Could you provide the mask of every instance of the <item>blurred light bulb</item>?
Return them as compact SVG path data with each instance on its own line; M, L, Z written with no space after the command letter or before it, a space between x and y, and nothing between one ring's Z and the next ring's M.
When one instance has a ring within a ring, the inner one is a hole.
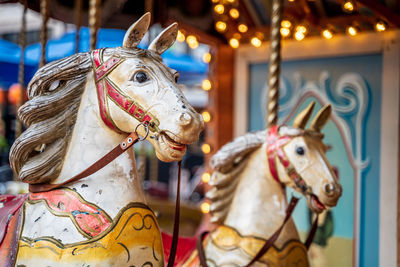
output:
M211 121L211 115L208 111L204 111L203 113L202 111L202 116L205 123L206 121L206 123Z
M286 28L290 28L292 24L289 20L282 20L281 25L281 27Z
M300 31L296 31L295 35L294 36L297 41L300 41L304 39L305 38L305 34L304 33Z
M378 21L375 25L375 27L376 31L381 32L385 31L387 27L386 23L382 21Z
M217 21L215 25L217 31L222 32L226 30L227 26L227 24L225 22L221 21Z
M201 148L203 153L205 154L209 154L211 151L211 146L208 144L206 143L202 145Z
M243 24L239 24L238 27L238 31L242 33L243 33L247 32L248 28L247 25Z
M214 10L217 14L221 14L220 15L224 13L225 9L224 5L220 4L216 5L215 4Z
M296 27L296 31L298 32L302 32L304 35L307 31L307 28L303 25L299 25Z
M322 33L323 37L327 39L331 39L333 36L333 35L332 31L331 31L327 29L323 30Z
M202 58L202 59L204 63L209 63L210 62L212 57L210 53L209 54L208 52L204 54Z
M281 27L280 32L283 37L286 37L290 35L290 29L288 28L282 28Z
M201 178L204 183L208 183L210 181L211 177L210 173L206 172L204 172Z
M235 8L231 8L229 12L229 15L234 19L235 19L239 18L240 14L238 10Z
M253 37L251 40L251 44L255 47L260 47L262 43L262 41L257 37Z
M201 211L201 212L206 214L210 212L210 204L206 202L203 202L200 207Z
M358 32L356 28L352 26L347 27L347 31L346 29L347 33L351 36L353 36L357 35Z
M347 0L343 3L343 6L342 7L344 11L350 13L354 11L355 9L355 5L353 1Z
M193 49L197 48L199 44L197 38L195 36L191 35L189 35L188 37L187 35L186 41L189 47Z
M206 79L202 81L202 89L206 91L208 91L212 88L211 81L207 79Z
M178 30L177 41L180 42L185 42L185 36L182 31Z
M235 38L231 38L229 41L230 46L233 48L238 48L240 43L239 44L239 40Z

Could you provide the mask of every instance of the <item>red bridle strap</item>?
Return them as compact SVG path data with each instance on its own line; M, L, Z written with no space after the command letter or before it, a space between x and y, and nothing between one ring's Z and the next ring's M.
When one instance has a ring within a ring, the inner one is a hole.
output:
M304 193L309 191L309 187L301 176L296 170L287 157L282 148L295 136L283 135L285 136L279 136L279 126L273 126L269 129L267 139L267 155L269 167L271 174L276 181L281 184L278 173L277 169L276 160L276 156L285 168L287 174L290 178L300 190Z
M278 133L278 126L271 126L273 127L269 128L267 139L267 154L270 172L274 179L279 183L281 183L281 182L278 175L276 163L276 157L279 153L278 157L281 158L281 157L286 158L284 153L281 148L291 140L290 136L286 136L280 137ZM287 160L284 160L285 163L287 163Z
M107 100L108 98L123 110L140 122L146 124L152 132L159 132L158 126L159 122L155 117L148 112L132 99L121 91L116 84L115 84L107 77L117 66L123 62L124 58L113 55L107 61L103 62L103 55L104 49L97 49L92 52L92 59L94 72L94 76L97 92L101 118L108 127L115 131L122 132L116 125L112 119L109 113Z

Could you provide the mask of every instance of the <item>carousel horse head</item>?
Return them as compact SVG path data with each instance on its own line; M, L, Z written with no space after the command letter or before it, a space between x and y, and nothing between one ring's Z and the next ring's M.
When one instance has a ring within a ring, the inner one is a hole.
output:
M170 25L153 40L147 49L141 49L137 47L147 31L150 24L150 13L146 13L126 31L122 47L98 49L90 52L77 54L48 64L38 70L28 86L29 101L19 109L19 117L28 128L16 141L11 149L10 160L12 167L21 180L30 183L42 183L52 181L59 175L77 119L79 109L86 114L94 114L108 132L124 135L135 132L145 137L154 147L158 158L167 162L181 160L186 151L186 145L197 141L204 124L202 117L190 105L177 84L179 76L178 72L166 66L162 61L161 54L174 44L178 29L177 22ZM87 107L81 105L86 98L90 98Z
M100 112L105 123L111 128L121 132L131 133L138 129L155 148L158 159L165 161L179 161L186 152L186 145L197 141L200 132L204 126L202 118L190 105L178 86L179 73L175 70L169 68L162 62L161 54L175 43L178 29L177 23L173 23L157 36L149 46L147 50L140 50L137 46L147 31L150 21L150 13L147 13L128 29L125 35L121 49L132 56L123 56L105 51L97 50L93 52L93 61L95 65L95 82L98 90L106 90L109 99L103 98L104 102L100 104ZM145 127L137 127L140 123Z
M291 187L305 196L307 200L309 208L313 211L319 213L327 208L335 206L342 193L342 188L338 181L336 176L325 155L327 148L322 141L324 136L321 132L322 127L328 122L331 112L331 105L326 105L320 110L312 121L309 129L305 129L307 122L310 119L315 103L313 102L297 116L294 121L293 127L285 126L275 126L269 129L267 140L267 153L270 170L273 178L284 185Z

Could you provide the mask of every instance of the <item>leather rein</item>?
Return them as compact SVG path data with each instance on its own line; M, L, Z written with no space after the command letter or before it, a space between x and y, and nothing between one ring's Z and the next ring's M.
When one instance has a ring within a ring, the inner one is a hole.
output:
M145 140L149 132L160 132L159 125L159 121L151 114L141 107L141 105L127 95L122 92L118 87L108 76L116 67L124 61L124 58L113 54L107 61L103 62L103 55L105 48L92 51L91 56L93 65L94 77L97 92L100 114L103 121L109 128L119 133L125 133L117 127L110 115L108 107L108 100L112 101L123 110L140 122L134 132L129 134L124 140L113 149L82 172L67 180L61 183L55 184L48 184L44 183L38 184L29 184L29 191L33 193L44 192L59 188L70 183L76 182L93 174L107 165L139 141ZM169 261L167 267L173 267L176 253L179 234L180 202L181 160L178 164L177 193L176 198L173 236L171 244ZM145 128L146 136L142 138L138 137L137 128L142 125Z
M303 194L312 194L312 189L306 184L304 180L291 163L282 148L295 136L284 135L279 137L279 126L273 126L268 130L267 143L267 153L268 163L271 174L276 181L284 187L283 183L280 181L277 170L276 159L277 158L285 168L287 174L294 183L296 187L300 189ZM290 218L299 200L299 198L292 196L285 212L285 217L281 225L272 235L258 252L245 267L249 267L263 257L273 245L278 238L285 225ZM210 232L203 232L197 240L197 247L199 259L201 266L207 267L207 260L203 244L203 238ZM318 214L317 214L311 227L310 231L304 244L307 250L308 250L314 238L318 225Z

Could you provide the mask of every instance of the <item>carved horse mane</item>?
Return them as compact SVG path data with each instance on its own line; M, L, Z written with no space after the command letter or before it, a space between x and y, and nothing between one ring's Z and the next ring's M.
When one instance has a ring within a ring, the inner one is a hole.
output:
M18 115L24 124L28 127L15 142L11 148L10 159L11 166L21 181L33 184L50 182L59 176L67 149L76 120L77 114L88 75L92 68L90 52L73 55L48 64L40 69L32 79L27 88L29 100L18 110ZM129 56L146 56L161 61L161 57L154 52L137 48L126 49L119 47L117 48L107 48L104 53L107 57L116 52L122 55Z
M215 171L209 184L214 187L207 193L206 197L212 201L211 210L211 222L222 222L225 218L229 210L230 204L234 196L234 192L237 186L239 179L236 179L246 164L248 157L246 157L265 143L267 134L267 130L261 130L263 131L250 132L236 138L233 141L226 144L211 158L211 168Z

